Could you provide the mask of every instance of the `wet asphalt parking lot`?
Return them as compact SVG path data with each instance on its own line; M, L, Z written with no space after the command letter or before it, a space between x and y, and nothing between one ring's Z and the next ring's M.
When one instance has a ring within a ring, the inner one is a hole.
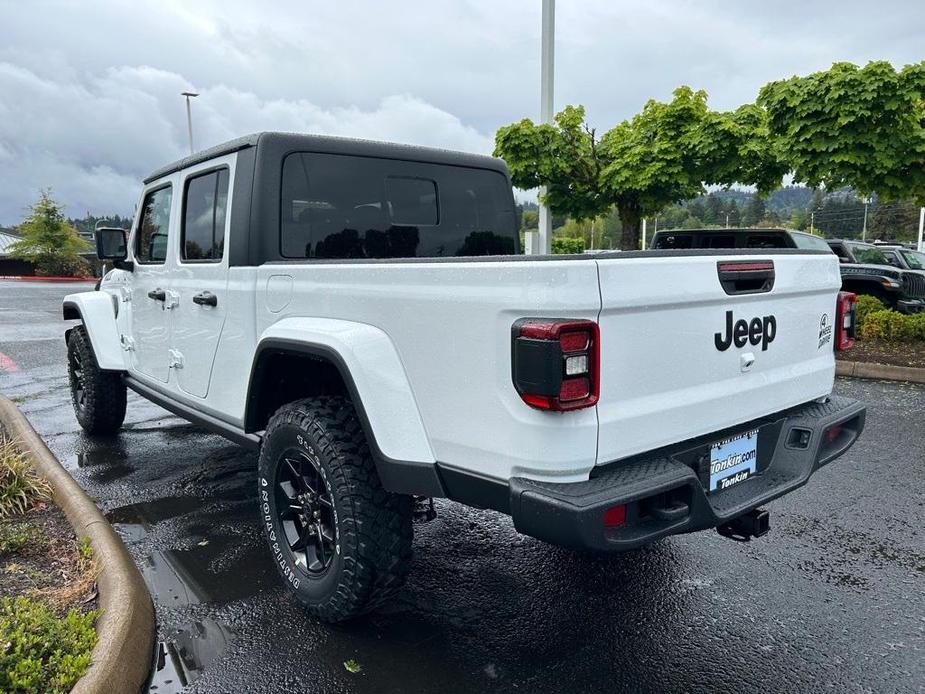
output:
M770 505L772 533L752 543L736 543L709 532L669 539L625 555L595 556L558 549L517 534L506 516L437 500L438 519L415 526L413 570L406 587L388 609L346 626L330 627L308 618L280 582L260 533L256 509L256 455L186 423L130 393L126 427L116 439L93 439L79 431L68 397L61 296L93 286L0 281L0 391L15 401L75 478L95 499L123 537L151 589L157 612L159 644L150 692L389 692L842 691L925 692L925 386L839 379L836 391L868 402L866 434L846 456L816 474L808 486ZM355 660L363 669L354 675L344 668L344 661Z

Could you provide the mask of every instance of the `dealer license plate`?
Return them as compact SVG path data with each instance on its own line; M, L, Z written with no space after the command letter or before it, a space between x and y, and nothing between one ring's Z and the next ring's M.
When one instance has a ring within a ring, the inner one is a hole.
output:
M734 485L744 481L756 473L758 430L753 430L712 444L710 451L709 492L715 492L722 491Z

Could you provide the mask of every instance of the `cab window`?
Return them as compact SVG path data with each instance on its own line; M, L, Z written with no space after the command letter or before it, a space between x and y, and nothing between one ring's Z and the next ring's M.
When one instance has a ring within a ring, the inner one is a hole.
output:
M184 260L218 262L223 258L226 213L229 179L229 172L226 167L187 179L185 186L183 206L183 218L181 242L181 256Z
M816 250L822 250L832 252L832 247L823 239L817 236L798 232L793 232L791 236L797 248Z
M142 210L135 241L135 258L137 262L144 264L161 264L166 260L172 193L170 185L148 192L143 201Z

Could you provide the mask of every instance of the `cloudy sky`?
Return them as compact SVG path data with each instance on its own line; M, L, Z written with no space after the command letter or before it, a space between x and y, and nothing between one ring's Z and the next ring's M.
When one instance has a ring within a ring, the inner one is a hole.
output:
M181 91L200 91L192 110L197 149L259 130L301 131L399 141L489 153L497 126L525 117L538 117L540 0L348 0L192 1L90 0L77 1L0 0L0 224L17 223L40 188L51 187L70 215L132 211L143 175L187 152L186 116ZM708 0L559 0L557 9L556 106L583 102L594 125L605 129L636 112L649 97L665 99L679 83L708 90L714 108L731 108L754 98L760 86L770 80L825 68L837 60L887 59L898 65L925 59L920 2L791 1L730 3Z

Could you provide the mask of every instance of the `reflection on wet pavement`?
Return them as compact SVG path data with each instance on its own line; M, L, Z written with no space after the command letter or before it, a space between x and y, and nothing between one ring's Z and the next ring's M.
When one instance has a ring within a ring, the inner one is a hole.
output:
M233 633L226 627L211 619L205 619L193 623L186 628L174 631L164 640L159 642L157 647L155 668L149 690L161 694L171 694L182 692L199 678L203 670L223 654L233 638Z

